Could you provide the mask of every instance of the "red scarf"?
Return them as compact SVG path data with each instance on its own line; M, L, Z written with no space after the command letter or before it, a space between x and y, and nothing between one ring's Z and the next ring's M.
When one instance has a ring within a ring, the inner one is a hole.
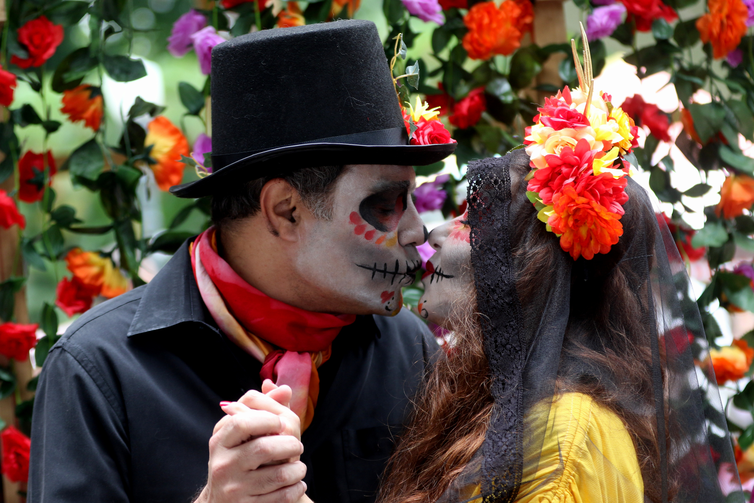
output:
M307 311L271 298L246 282L218 255L215 238L215 228L211 227L197 238L190 248L192 266L202 299L221 330L240 347L264 364L259 374L262 379L271 379L277 386L287 384L294 390L290 408L300 416L303 432L311 422L319 393L319 380L317 368L329 358L332 342L343 327L354 322L356 315L337 315Z

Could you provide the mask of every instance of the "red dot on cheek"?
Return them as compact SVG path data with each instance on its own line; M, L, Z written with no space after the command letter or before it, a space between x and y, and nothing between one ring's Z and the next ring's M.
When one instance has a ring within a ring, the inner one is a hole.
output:
M371 231L367 231L364 235L365 239L370 240L372 240L376 232L375 230L369 230Z
M366 229L366 225L362 224L358 225L357 225L354 230L355 234L358 235L364 234L364 233Z
M358 213L356 212L352 212L350 215L350 222L355 225L357 225L361 223L361 219Z

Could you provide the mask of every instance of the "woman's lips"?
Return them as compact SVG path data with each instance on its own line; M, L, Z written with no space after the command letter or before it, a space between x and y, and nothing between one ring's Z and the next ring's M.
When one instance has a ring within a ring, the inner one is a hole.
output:
M427 259L426 266L426 270L424 274L423 274L421 278L422 280L434 273L435 269L435 268L431 261Z

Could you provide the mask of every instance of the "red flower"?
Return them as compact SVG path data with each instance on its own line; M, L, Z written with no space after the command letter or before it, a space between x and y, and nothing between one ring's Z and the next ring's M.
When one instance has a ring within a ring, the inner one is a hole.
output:
M0 433L0 440L2 443L2 472L11 482L26 482L28 478L30 450L30 439L13 426L9 426Z
M17 85L16 76L12 73L4 70L0 67L0 105L7 107L10 106L14 98L14 89Z
M70 317L84 312L91 308L93 297L99 293L99 290L91 287L82 282L78 277L74 276L72 279L64 278L60 281L57 287L55 304Z
M572 128L577 129L590 126L588 119L583 114L568 106L561 106L552 110L550 115L539 114L541 123L557 131L566 128Z
M746 22L749 15L747 6L740 0L708 0L708 6L709 12L697 20L696 25L700 35L700 39L705 43L712 43L714 58L718 59L726 57L730 52L736 49L747 30Z
M691 246L691 242L697 230L687 228L682 225L677 225L671 221L669 217L663 213L662 216L675 240L675 243L682 258L687 258L691 262L697 261L703 257L706 251L706 247L695 248Z
M563 148L560 155L546 155L547 166L543 168L534 170L534 174L528 184L527 190L538 193L540 198L545 205L551 205L554 194L561 191L563 186L570 183L574 183L581 173L586 170L591 170L593 161L597 152L591 151L588 140L582 139L577 144L575 150L567 146Z
M410 142L413 145L445 144L450 143L456 143L456 140L452 139L449 133L440 120L434 120L428 121L422 118L419 122L412 138Z
M19 190L18 195L20 200L28 203L32 203L42 199L44 187L43 175L45 168L45 155L27 151L20 160L18 165L19 169ZM48 169L48 177L49 183L51 186L53 176L56 172L56 166L50 150L46 155L46 162Z
M643 125L648 127L652 135L662 141L668 142L671 140L668 133L668 129L670 124L668 117L655 104L646 103L641 95L635 95L626 99L620 107L625 112L635 121L636 125Z
M24 361L28 358L30 349L35 347L37 340L36 336L37 324L18 324L10 322L0 324L0 354L19 361Z
M628 13L627 20L630 21L634 19L637 31L650 31L652 23L656 18L664 18L666 21L671 22L677 19L677 14L672 8L666 5L660 0L621 0L625 7Z
M53 24L44 15L29 21L17 30L18 41L27 49L29 56L26 60L14 55L11 59L11 63L23 68L27 68L31 66L38 67L45 63L54 54L56 49L64 39L64 31L62 26Z
M10 197L7 194L4 190L0 190L0 227L8 229L12 226L17 224L21 229L25 229L25 218L18 210L15 201Z
M221 5L226 9L230 9L235 7L244 3L250 3L256 0L222 0ZM257 0L260 5L260 10L265 9L272 0Z
M463 47L467 50L469 57L473 59L488 59L497 54L509 55L519 48L522 34L519 28L520 23L519 19L522 14L522 8L513 0L506 0L498 8L493 0L475 4L464 18L464 23L469 30L462 40Z
M517 19L516 26L522 35L532 31L534 15L533 5L530 0L514 0L516 4L520 7L521 11Z
M447 10L451 8L461 8L465 9L468 8L468 0L439 0L439 4L440 4L443 10Z
M479 121L483 113L486 109L486 99L484 95L484 86L471 91L466 97L456 103L453 107L452 115L449 116L450 123L462 129L465 129L474 125Z
M441 116L451 113L452 108L454 104L454 100L449 94L445 92L442 83L438 83L438 88L441 92L441 94L437 94L427 95L425 100L429 109L440 108L439 112Z
M85 84L63 92L61 112L67 114L72 122L83 121L85 125L95 131L99 129L103 113L103 99L99 88Z

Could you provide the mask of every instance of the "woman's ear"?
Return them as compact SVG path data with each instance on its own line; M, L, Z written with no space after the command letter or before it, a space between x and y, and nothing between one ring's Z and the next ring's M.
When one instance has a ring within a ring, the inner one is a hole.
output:
M269 230L274 235L288 241L298 241L298 228L301 217L302 202L299 194L290 184L283 179L277 178L266 183L260 192L260 209Z

